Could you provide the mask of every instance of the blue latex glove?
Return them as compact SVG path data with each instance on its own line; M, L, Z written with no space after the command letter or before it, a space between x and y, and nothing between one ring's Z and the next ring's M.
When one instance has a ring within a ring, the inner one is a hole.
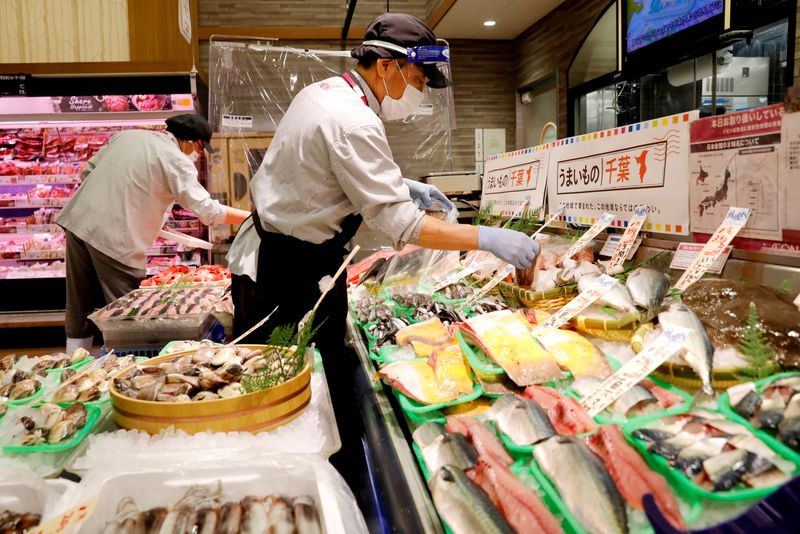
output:
M411 198L419 208L425 210L450 212L455 209L453 203L440 191L434 186L405 178L403 179L410 191Z
M479 226L478 249L489 252L519 269L529 269L540 251L540 245L524 233L513 230L483 226Z

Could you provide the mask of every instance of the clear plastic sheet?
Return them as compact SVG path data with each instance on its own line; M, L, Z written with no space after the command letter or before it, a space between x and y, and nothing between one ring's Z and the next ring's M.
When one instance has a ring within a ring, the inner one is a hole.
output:
M350 51L310 50L280 46L268 40L224 40L212 39L210 43L209 73L210 86L209 118L215 132L250 134L254 132L274 132L295 95L308 84L341 74L355 67L357 62L350 57ZM451 129L455 128L455 120L452 87L440 89L426 88L424 101L416 113L400 121L386 122L387 135L396 161L406 177L416 177L432 172L451 170ZM253 172L260 165L264 151L255 148L247 152ZM223 120L223 115L252 118L252 124L238 125L234 119ZM248 139L243 134L242 138L246 144Z
M76 532L85 533L101 532L108 521L114 518L118 503L127 497L133 498L137 509L144 510L161 506L168 507L180 500L192 486L214 489L220 487L224 501L240 500L249 495L259 497L278 493L290 497L308 495L313 500L325 532L332 534L358 534L367 532L366 524L351 491L339 473L325 460L313 455L270 454L253 448L248 450L228 449L196 451L188 455L182 451L172 451L161 454L130 455L93 466L82 480L78 488L61 500L60 512L68 511L94 498L99 497L95 511Z

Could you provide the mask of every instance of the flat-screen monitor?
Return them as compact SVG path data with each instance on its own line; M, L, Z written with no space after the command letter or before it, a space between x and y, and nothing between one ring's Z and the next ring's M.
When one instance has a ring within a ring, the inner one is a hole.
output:
M656 69L675 63L684 57L697 53L702 53L724 31L726 0L619 0L622 6L621 35L623 42L623 69L630 72L644 70L652 73Z
M626 27L626 51L630 53L688 29L708 20L722 15L724 10L724 0L627 0Z

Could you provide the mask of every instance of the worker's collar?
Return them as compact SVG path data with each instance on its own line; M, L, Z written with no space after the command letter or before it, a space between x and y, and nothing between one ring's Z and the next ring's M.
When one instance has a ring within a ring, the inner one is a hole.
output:
M354 68L350 73L350 74L362 90L367 99L367 104L373 112L379 115L380 113L381 107L379 102L372 91L364 80Z

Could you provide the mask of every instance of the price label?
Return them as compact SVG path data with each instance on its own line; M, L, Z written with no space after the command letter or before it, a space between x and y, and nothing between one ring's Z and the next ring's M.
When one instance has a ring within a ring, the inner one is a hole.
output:
M623 236L616 234L618 235L609 235L603 247L597 255L610 258L616 250ZM642 242L642 238L637 238L634 242L625 259L628 261L632 259Z
M590 416L594 417L652 372L664 362L680 350L688 330L681 328L668 328L658 337L636 356L610 376L604 380L600 387L591 394L583 398L580 402Z
M687 270L691 265L702 250L705 245L696 243L680 243L671 261L670 268L677 270ZM721 273L728 258L733 249L729 244L708 268L706 272L717 274Z
M449 285L456 283L460 280L474 273L478 268L478 264L474 262L462 270L448 277L444 280L433 286L432 292L438 291Z
M588 246L591 241L602 231L606 229L613 221L615 217L614 214L604 213L602 217L596 221L594 225L574 244L567 251L567 252L558 259L557 264L560 264L564 259L568 259Z
M504 279L509 276L514 272L514 266L508 264L483 286L476 291L461 307L465 308L473 305Z
M531 237L535 239L535 237L541 233L543 229L550 225L554 221L564 213L565 207L564 205L561 205L557 211L549 218L545 222L539 229L538 228Z
M684 290L703 276L713 264L719 256L723 254L726 248L741 229L746 224L751 212L750 208L743 208L731 207L722 223L714 233L690 266L674 286L680 290Z
M799 293L797 297L794 301L794 303L799 309L800 307L800 295Z
M635 242L639 232L644 223L647 218L647 210L646 206L637 206L625 232L612 256L608 266L608 272L613 274L622 270L622 265Z
M60 515L55 517L43 524L28 530L28 534L58 534L72 532L76 531L78 526L94 513L100 496L96 496L77 507Z
M535 329L534 333L540 329L547 328L557 328L567 323L575 316L611 289L617 283L615 279L607 275L602 275L597 280L590 290L585 292L581 293Z

